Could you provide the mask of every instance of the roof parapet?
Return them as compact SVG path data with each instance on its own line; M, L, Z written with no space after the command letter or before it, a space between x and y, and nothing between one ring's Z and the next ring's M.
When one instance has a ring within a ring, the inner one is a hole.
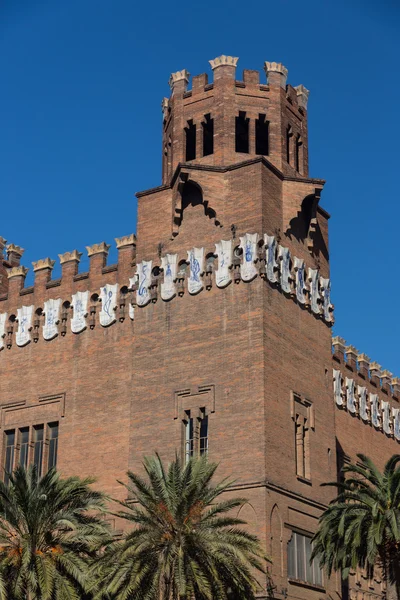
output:
M185 69L172 73L169 80L169 84L173 93L176 91L179 91L183 93L186 91L190 76L190 72Z
M304 109L305 110L307 110L307 106L310 92L304 85L301 84L293 88L296 90L297 96L298 106Z
M33 266L33 270L35 273L39 271L47 269L52 270L55 264L55 260L53 260L48 257L47 258L41 259L32 263Z
M281 63L265 61L264 65L264 69L266 73L268 85L272 85L278 84L284 89L286 88L286 84L288 73L288 69Z
M24 252L23 248L14 244L10 244L6 247L7 251L7 258L11 265L14 266L18 266L20 263L21 258Z
M239 58L225 55L220 55L222 56L217 57L214 59L209 61L209 62L211 66L212 70L214 70L219 67L224 66L228 66L236 68Z

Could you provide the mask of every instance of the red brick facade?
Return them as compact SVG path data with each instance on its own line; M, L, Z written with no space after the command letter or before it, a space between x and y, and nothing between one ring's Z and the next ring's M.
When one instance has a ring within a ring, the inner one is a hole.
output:
M187 90L189 75L185 70L171 75L172 97L163 101L163 179L161 187L139 193L137 237L118 238L119 264L106 266L108 248L105 243L89 247L90 272L78 273L79 252L62 254L62 278L51 280L52 260L34 262L35 282L32 288L24 288L25 269L19 265L22 249L9 245L8 258L0 263L0 314L5 315L0 362L0 410L3 442L2 461L5 465L7 431L15 431L14 464L20 459L20 428L59 423L58 467L64 474L97 475L100 487L115 498L124 498L124 489L117 483L128 469L139 470L143 456L157 450L166 459L183 450L188 412L195 422L207 415L209 456L220 463L219 476L234 475L236 491L250 499L240 514L258 534L274 561L272 569L276 597L318 598L342 593L339 577L319 583L288 571L288 545L295 531L300 536L314 533L319 514L329 501L331 492L319 484L336 479L338 461L362 451L374 456L380 465L398 449L394 429L385 433L373 426L348 409L345 382L353 374L358 386L363 382L397 407L397 380L381 382L380 373L369 383L369 366L360 373L338 344L332 359L331 310L325 281L329 279L328 214L318 205L324 181L308 177L307 112L307 89L286 84L287 70L280 64L266 62L267 84L260 84L258 72L244 70L243 81L235 80L236 58L223 56L211 61L215 81L208 83L206 74L193 78L191 91ZM214 246L221 240L232 240L231 281L225 288L216 286L216 270L221 262ZM284 257L276 254L275 283L269 275L265 233L290 253L288 289L283 285ZM161 287L166 277L160 258L178 254L174 298L163 300ZM191 248L204 248L204 265L199 272L200 292L189 293ZM48 299L61 299L54 337L43 339ZM82 330L76 334L71 330L78 301L74 293L89 291ZM109 290L101 291L106 284L118 284L118 293L111 297L111 325L100 324ZM243 275L247 257L246 234L258 234L255 250L249 259L250 281ZM146 285L135 277L144 261L152 261L153 272ZM333 393L332 369L343 371L339 397ZM373 595L380 594L380 582L365 582L360 574L360 585ZM303 286L294 258L304 262L306 268ZM43 469L46 464L50 440L45 426ZM16 311L23 306L33 306L31 318ZM149 300L144 307L136 305L143 289ZM31 436L29 460L33 460L35 438ZM315 291L309 269L317 275ZM22 331L25 316L28 331Z

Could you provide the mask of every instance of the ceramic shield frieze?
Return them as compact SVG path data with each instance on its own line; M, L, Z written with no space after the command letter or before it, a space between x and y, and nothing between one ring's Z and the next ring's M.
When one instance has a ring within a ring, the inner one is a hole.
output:
M215 279L217 287L223 288L227 286L231 281L231 272L233 249L233 245L232 240L221 240L215 244L216 250L216 254L218 258L218 267L215 273Z
M305 273L304 260L294 257L294 266L295 278L296 296L297 300L300 304L304 304L306 300L305 293Z
M175 282L177 275L177 254L167 254L163 257L161 259L164 276L164 280L161 284L161 298L166 301L170 300L175 297L176 293L176 286Z
M354 380L346 377L345 381L346 393L347 407L348 411L355 415L356 412L355 389L355 385Z
M279 245L278 248L278 259L280 266L280 283L282 291L286 293L290 293L291 291L290 281L291 277L290 266L290 254L289 249Z
M309 268L308 271L308 276L310 293L311 309L314 314L320 314L320 309L319 302L320 298L319 289L319 272L317 269L313 269Z
M32 321L34 306L33 305L29 306L24 306L17 309L17 314L18 328L16 334L16 344L19 346L23 346L27 344L31 341L31 335Z
M137 269L136 273L137 277L137 281L136 302L138 306L144 306L150 302L150 295L149 288L151 284L152 270L152 261L144 261L137 264Z
M382 399L381 403L382 417L382 426L383 430L387 435L391 435L392 431L391 424L391 416L390 403L387 401L383 401Z
M58 335L58 326L60 318L61 299L59 298L57 299L50 299L45 301L43 310L44 316L44 324L42 328L43 336L44 340L50 340L54 338Z
M0 350L4 348L4 340L6 332L7 313L1 313L0 316Z
M100 291L101 309L99 315L99 319L100 323L103 327L107 327L116 321L117 294L118 292L118 284L110 285L112 284L107 284L101 287Z
M330 322L332 321L332 305L330 300L331 294L331 283L329 278L324 278L320 277L320 284L322 293L323 301L323 312L325 321Z
M341 371L334 369L333 372L334 395L334 397L335 401L338 406L343 406L342 382L342 380Z
M277 243L275 237L264 234L264 239L266 250L266 265L267 279L272 283L277 282L277 275L278 265L276 261L276 253Z
M357 390L359 406L359 414L362 420L367 422L369 421L369 417L367 399L367 391L366 387L362 386L357 386Z
M204 248L193 248L189 251L187 251L189 267L188 290L190 294L196 294L203 289L203 284L201 276L204 271Z
M72 301L71 305L73 309L73 315L71 321L71 329L73 333L78 333L82 331L86 328L86 320L88 313L87 304L88 306L89 291L83 292L79 291L72 296Z
M131 300L129 303L129 316L131 320L134 320L134 306ZM137 281L137 277L135 274L135 276L129 279L129 284L130 288L132 288L136 285Z
M395 438L399 441L400 441L400 409L398 408L392 408L393 426L393 433Z
M379 408L379 399L377 394L370 394L369 400L370 398L371 416L371 421L373 425L377 428L380 428L381 424L381 414Z
M255 278L258 273L258 271L254 262L257 258L257 243L259 238L258 233L251 234L247 233L244 236L240 237L240 247L243 251L242 262L240 266L241 275L242 281L250 281Z

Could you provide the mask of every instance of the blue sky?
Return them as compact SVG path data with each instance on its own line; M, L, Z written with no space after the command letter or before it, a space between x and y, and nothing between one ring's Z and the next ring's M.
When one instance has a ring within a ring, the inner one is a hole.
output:
M210 70L208 60L225 53L239 57L238 79L243 68L261 69L265 60L282 62L289 68L289 81L294 85L302 83L311 90L309 108L310 175L328 180L320 204L331 213L330 237L333 295L336 319L335 332L400 377L398 298L400 294L399 253L400 196L397 181L400 159L398 105L400 96L399 39L400 14L394 0L306 0L302 2L291 0L233 2L205 0L201 3L119 0L1 0L0 5L0 196L1 200L0 235L25 248L24 264L76 248L85 253L85 246L136 231L136 191L160 185L161 145L161 98L169 94L168 81L171 72L185 68L195 75Z

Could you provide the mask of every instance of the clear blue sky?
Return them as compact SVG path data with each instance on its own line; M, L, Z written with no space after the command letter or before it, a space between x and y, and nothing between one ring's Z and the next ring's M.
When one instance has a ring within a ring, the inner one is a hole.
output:
M399 42L400 15L395 0L284 0L239 2L207 0L201 2L112 0L1 0L0 5L0 194L1 202L0 235L26 249L23 262L30 267L31 261L77 248L86 254L85 246L136 231L136 191L160 185L161 143L161 98L169 94L168 79L171 72L186 68L194 75L210 70L208 60L225 53L239 57L238 78L243 68L261 69L265 60L282 62L289 68L289 81L294 85L302 83L311 90L309 106L310 175L328 180L320 204L331 213L330 238L333 290L336 319L335 332L400 377L398 299L400 294L399 255L400 198L398 184L400 137L398 106L400 97Z

